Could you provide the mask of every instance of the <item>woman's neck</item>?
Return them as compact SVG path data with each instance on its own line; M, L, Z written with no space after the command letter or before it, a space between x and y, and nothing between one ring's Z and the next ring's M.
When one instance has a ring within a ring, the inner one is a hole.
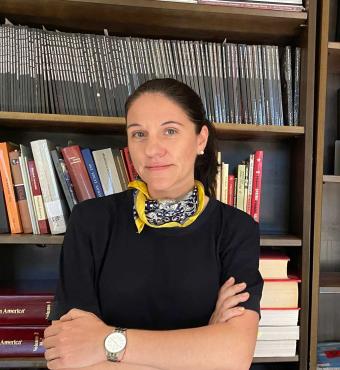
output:
M162 200L181 200L191 191L192 191L195 185L194 182L192 184L187 186L180 189L175 189L160 191L156 190L155 192L153 189L148 188L148 191L151 198L157 200L161 201Z

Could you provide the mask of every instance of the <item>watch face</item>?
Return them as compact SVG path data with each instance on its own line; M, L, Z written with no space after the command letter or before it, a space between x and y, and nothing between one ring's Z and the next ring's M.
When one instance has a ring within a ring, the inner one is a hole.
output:
M126 338L124 334L118 332L114 332L107 336L105 340L105 347L107 351L113 353L117 353L121 351L125 348L126 344Z

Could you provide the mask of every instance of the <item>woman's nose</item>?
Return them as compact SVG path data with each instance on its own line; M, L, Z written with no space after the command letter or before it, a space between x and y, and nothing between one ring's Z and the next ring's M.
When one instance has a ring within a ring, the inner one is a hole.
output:
M165 149L158 137L153 137L149 136L146 143L145 148L145 154L149 157L155 157L164 155L165 151Z

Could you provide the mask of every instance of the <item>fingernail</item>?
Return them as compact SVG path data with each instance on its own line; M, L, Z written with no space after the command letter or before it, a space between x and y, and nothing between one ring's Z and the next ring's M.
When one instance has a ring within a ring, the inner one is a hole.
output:
M239 312L240 311L244 311L246 309L243 307L238 307Z

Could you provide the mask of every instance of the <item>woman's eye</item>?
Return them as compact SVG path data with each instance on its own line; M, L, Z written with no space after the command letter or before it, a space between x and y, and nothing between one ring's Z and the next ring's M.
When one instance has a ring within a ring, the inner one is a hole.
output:
M172 128L168 128L167 130L166 128L166 134L170 136L171 136L177 133L177 131L176 130Z
M132 137L139 138L140 138L144 137L144 133L140 131L139 131L132 133Z

